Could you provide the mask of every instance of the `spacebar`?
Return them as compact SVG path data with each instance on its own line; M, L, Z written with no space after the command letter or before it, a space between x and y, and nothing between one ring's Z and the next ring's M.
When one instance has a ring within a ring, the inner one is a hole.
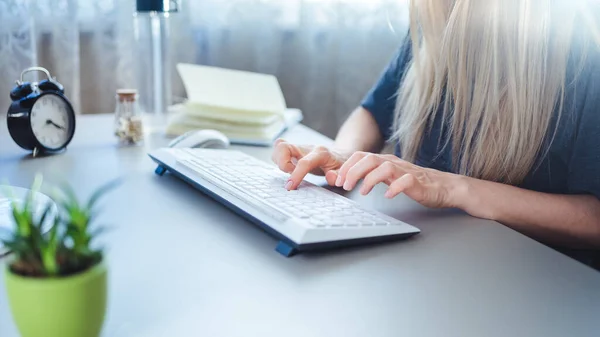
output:
M260 199L258 199L244 190L235 186L218 176L213 174L194 163L187 160L181 160L179 162L190 168L200 175L203 178L232 195L240 199L244 202L250 204L267 215L277 219L279 221L286 222L291 216L264 202Z

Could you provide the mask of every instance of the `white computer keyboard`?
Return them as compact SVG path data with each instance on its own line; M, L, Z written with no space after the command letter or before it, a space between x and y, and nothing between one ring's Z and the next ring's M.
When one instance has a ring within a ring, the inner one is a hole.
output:
M376 211L364 208L353 201L328 190L305 181L301 183L297 190L287 191L284 187L289 175L280 171L274 166L238 151L197 149L162 149L149 154L159 165L159 170L164 169L172 171L186 180L210 193L219 200L225 202L239 211L271 229L284 240L282 244L291 251L298 249L316 248L345 243L357 243L362 239L373 241L410 236L419 232L416 228Z

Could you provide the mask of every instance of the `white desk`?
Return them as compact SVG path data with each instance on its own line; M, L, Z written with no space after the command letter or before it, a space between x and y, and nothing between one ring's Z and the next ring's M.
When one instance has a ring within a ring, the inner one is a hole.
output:
M31 159L9 139L4 121L0 123L0 177L20 186L29 186L36 172L44 172L47 181L67 180L85 197L99 184L121 175L126 175L126 183L104 201L101 221L115 228L104 237L110 274L109 306L104 331L106 337L203 336L374 336L474 336L598 336L600 332L600 273L593 270L497 223L475 219L456 211L429 211L403 197L389 202L383 198L381 188L367 198L352 194L352 198L421 228L421 234L407 241L285 258L274 251L276 241L251 224L172 176L157 177L153 172L156 165L147 157L145 148L116 148L111 131L112 116L103 115L79 117L76 135L68 151L59 156ZM3 282L0 276L0 337L13 337L17 334L9 312ZM329 143L328 139L304 127L297 127L286 135L291 141L306 143ZM243 148L249 153L265 160L270 157L270 148ZM159 138L148 141L147 147L163 145L167 141Z

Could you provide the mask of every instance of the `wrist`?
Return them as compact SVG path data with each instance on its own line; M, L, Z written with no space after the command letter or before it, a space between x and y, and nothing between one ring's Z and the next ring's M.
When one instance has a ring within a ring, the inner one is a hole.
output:
M467 199L469 195L469 184L468 177L456 174L451 173L447 173L449 176L448 201L448 206L451 208L458 208L464 210L467 205Z
M454 180L451 201L452 207L460 209L475 217L492 220L495 220L495 216L493 210L489 208L489 203L483 202L480 184L485 181L474 178L461 175L454 175Z

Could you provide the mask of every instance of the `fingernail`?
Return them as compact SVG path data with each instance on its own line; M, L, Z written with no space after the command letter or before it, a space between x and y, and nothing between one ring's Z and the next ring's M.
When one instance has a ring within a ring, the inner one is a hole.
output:
M347 191L350 191L351 189L351 185L349 181L346 181L343 186L343 189Z
M337 187L341 187L342 185L342 179L340 175L338 173L338 176L335 182L335 184Z
M391 191L389 189L384 195L384 197L388 198L392 198L393 195Z
M285 189L289 191L291 188L293 184L293 181L292 180L288 180L286 184L285 185Z

